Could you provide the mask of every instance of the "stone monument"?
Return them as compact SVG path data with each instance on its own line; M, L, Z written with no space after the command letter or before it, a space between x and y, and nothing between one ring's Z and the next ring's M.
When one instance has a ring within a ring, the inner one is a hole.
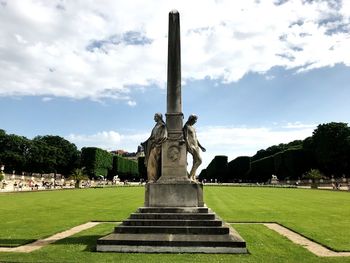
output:
M159 114L155 116L156 125L153 129L150 138L143 144L145 148L149 181L145 187L145 200L144 207L141 207L120 225L116 227L114 233L98 239L96 250L102 252L131 252L154 253L247 253L245 242L231 226L226 224L203 203L203 185L195 181L194 174L201 162L199 154L199 148L206 151L199 143L196 137L195 131L192 126L198 118L192 114L183 128L183 119L181 95L181 77L180 24L178 11L174 10L169 13L168 56L167 103L166 124L166 131L159 132L158 128L164 126L159 118ZM187 170L187 150L192 154L194 162L191 170L190 179ZM154 176L155 168L161 166L161 172L160 177ZM161 164L155 162L161 158ZM191 143L194 148L190 149Z

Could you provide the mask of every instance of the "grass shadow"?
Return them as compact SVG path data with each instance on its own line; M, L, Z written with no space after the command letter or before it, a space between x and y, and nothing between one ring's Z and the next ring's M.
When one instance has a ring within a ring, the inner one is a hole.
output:
M88 235L84 236L76 236L68 237L64 239L58 241L52 244L53 245L82 245L86 247L81 251L90 252L95 252L96 250L96 244L98 239L104 236L105 235Z
M0 247L10 247L12 248L17 247L31 243L37 240L33 239L0 239Z

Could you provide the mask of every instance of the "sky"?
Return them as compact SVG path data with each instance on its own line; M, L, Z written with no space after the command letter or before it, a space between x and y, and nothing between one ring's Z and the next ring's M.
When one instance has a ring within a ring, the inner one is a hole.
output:
M154 125L153 115L157 112L166 113L167 49L168 13L174 9L179 10L181 27L182 103L185 121L191 113L199 116L196 128L199 141L208 150L202 155L203 163L199 170L206 167L215 155L227 155L229 161L239 156L252 156L259 150L275 144L284 143L310 136L318 124L330 122L350 122L350 0L281 0L277 1L185 0L170 1L140 0L127 1L115 0L88 1L84 0L32 0L0 0L0 129L29 138L39 135L60 135L80 147L93 146L109 150L123 149L133 153L139 144L147 139Z

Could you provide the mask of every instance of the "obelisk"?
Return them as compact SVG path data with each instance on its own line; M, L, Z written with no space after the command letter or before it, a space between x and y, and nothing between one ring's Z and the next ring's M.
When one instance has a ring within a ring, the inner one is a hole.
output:
M114 252L167 253L247 253L246 243L232 227L226 224L204 205L203 198L203 185L189 180L186 169L186 147L182 130L183 117L181 103L181 74L180 51L180 33L179 14L176 10L169 12L168 76L166 125L168 132L168 138L162 145L162 170L161 177L155 182L148 182L145 187L145 202L144 207L140 207L125 220L115 228L113 233L107 235L97 240L96 251L103 252Z
M161 165L161 177L154 183L149 183L146 185L145 198L145 207L200 207L204 206L203 197L203 185L189 180L187 172L187 152L183 134L183 119L181 93L181 59L180 36L180 23L179 12L173 9L169 14L168 51L167 88L167 103L166 124L168 136L166 141L162 144Z
M167 104L166 123L168 135L168 140L162 145L162 174L158 181L159 183L164 182L170 182L189 181L186 168L187 166L187 162L186 147L183 136L183 116L182 109L181 86L181 56L180 33L180 23L179 12L176 10L172 10L169 14L168 48L167 81Z

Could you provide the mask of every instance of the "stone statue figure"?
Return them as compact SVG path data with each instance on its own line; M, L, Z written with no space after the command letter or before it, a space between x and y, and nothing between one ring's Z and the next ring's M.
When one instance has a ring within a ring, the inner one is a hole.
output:
M195 175L197 168L201 165L202 161L200 154L200 148L204 153L206 150L198 141L195 128L193 126L197 121L198 117L197 116L192 114L189 117L183 128L184 138L186 143L187 151L192 155L193 159L193 164L190 172L189 177L192 181L196 181Z
M145 165L147 169L148 182L156 182L160 176L161 160L161 153L162 143L166 141L167 137L167 131L165 122L163 121L163 117L161 113L157 113L153 116L156 123L153 129L149 138L144 142L140 144L144 147L145 157Z

